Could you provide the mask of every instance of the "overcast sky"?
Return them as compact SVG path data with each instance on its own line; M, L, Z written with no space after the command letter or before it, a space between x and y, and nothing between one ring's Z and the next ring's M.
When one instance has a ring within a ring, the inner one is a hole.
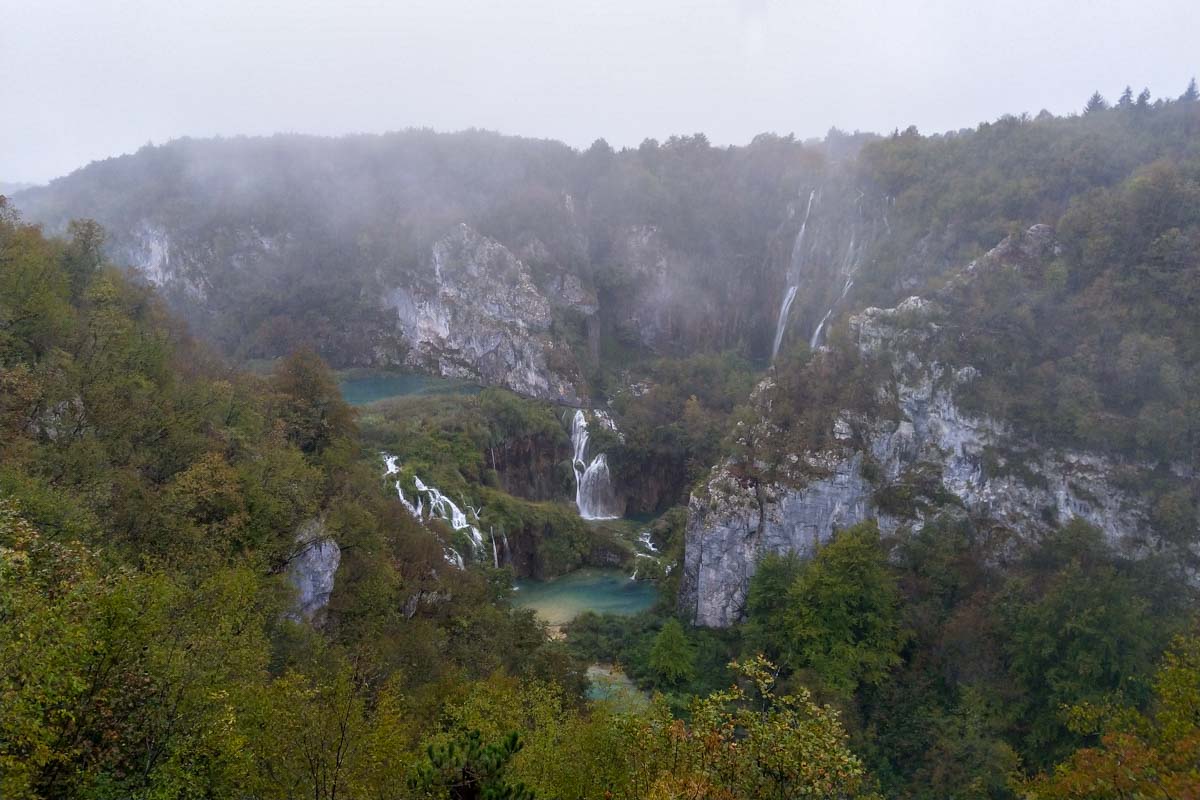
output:
M1126 83L1174 98L1200 68L1200 0L902 0L526 0L405 2L401 0L0 0L0 181L44 181L101 158L184 135L379 132L417 125L446 130L479 127L585 145L601 135L616 146L701 130L718 144L744 143L762 130L818 137L830 127L882 131L915 124L924 132L962 128L1008 112L1077 111L1095 88L1114 99Z

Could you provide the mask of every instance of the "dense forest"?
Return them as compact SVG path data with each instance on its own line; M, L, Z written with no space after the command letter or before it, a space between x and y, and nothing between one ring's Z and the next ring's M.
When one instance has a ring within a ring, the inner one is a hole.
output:
M1193 85L1177 100L1093 98L1080 116L1008 117L954 134L830 135L821 143L764 135L745 147L715 148L701 134L616 152L601 140L587 150L484 133L180 141L104 162L0 204L0 798L722 798L1186 798L1200 796L1200 652L1195 575L1200 537L1200 102ZM837 426L900 425L904 374L936 367L959 410L1006 431L1008 450L984 454L983 480L1046 483L1029 465L1042 451L1103 460L1139 526L1135 542L1049 508L1031 525L1008 523L948 492L935 463L884 482L870 457L855 461L879 518L838 527L810 557L768 552L756 564L734 625L698 628L679 603L692 500L719 463L750 493L817 477L798 456L865 444ZM370 363L397 332L375 299L398 280L429 281L429 249L463 220L520 256L541 291L574 275L598 312L555 306L550 332L574 353L590 403L617 421L589 428L592 449L606 453L625 518L591 521L578 514L571 409L494 386L348 405L334 369ZM584 566L621 567L658 587L654 607L633 617L587 613L554 627L518 602L514 580L554 578ZM118 261L146 219L174 236L179 280L153 285ZM629 256L629 230L648 225L663 238L667 316L636 314L646 279ZM473 560L468 528L411 512L418 480L456 498L491 539ZM341 554L330 596L315 612L301 604L296 566L327 541ZM897 332L884 349L864 347L865 328L883 312ZM805 290L789 333L778 302L794 278ZM624 681L608 692L590 668L601 663ZM783 346L768 364L776 325Z

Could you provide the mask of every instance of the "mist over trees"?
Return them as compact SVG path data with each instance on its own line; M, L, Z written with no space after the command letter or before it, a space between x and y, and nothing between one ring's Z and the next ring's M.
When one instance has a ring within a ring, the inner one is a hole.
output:
M1124 89L1111 104L1098 90L1074 116L1009 116L955 133L831 134L817 142L764 133L743 147L716 147L701 133L616 150L601 138L585 149L482 132L180 140L101 162L0 203L0 797L7 798L675 798L1109 798L1197 796L1200 708L1195 571L1200 561L1200 100L1194 79L1176 100ZM897 314L896 331L924 336L905 355L975 379L943 381L964 414L995 420L1027 449L992 447L980 456L980 474L1046 489L1029 465L1043 448L1103 460L1145 518L1134 542L1045 507L1027 524L1006 524L949 493L935 462L884 485L868 452L848 475L892 523L839 526L805 558L770 553L756 565L732 626L713 630L688 625L677 607L693 490L721 463L760 513L800 454L833 452L838 421L899 423L892 370L851 339L847 315L918 294L929 299L926 329ZM414 396L356 409L346 404L334 368L363 365L397 333L386 290L434 279L430 247L463 222L517 254L545 292L569 275L594 294L598 324L556 307L551 330L586 368L592 402L611 411L621 428L593 431L636 518L585 523L571 503L575 455L562 408L500 389ZM552 578L584 565L636 566L661 592L653 609L632 618L588 613L555 630L516 603L515 578ZM468 535L433 517L417 518L382 472L385 452L475 511L494 548L472 563L450 558ZM667 245L669 333L651 343L632 335L624 315L647 286L623 248L632 234L653 229ZM805 265L820 279L773 363L766 361L806 197L825 192ZM313 541L335 545L340 561L326 607L300 615L291 570ZM157 288L119 261L167 238L174 279ZM586 668L599 663L628 678L631 693L614 701L590 697ZM851 288L835 270L844 234L872 231ZM807 330L838 291L846 297L815 348ZM1045 252L1023 251L1033 225Z

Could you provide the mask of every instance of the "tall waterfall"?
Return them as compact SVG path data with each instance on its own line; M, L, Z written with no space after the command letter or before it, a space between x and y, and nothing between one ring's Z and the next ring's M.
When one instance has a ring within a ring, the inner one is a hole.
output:
M800 275L800 268L803 263L804 254L803 247L808 222L817 192L813 189L809 196L804 217L792 249L788 273L789 284L782 302L776 328L771 357L772 362L776 357L785 332L789 313L797 292Z
M789 286L785 294L781 307L778 319L771 357L773 361L778 353L786 326L786 321L792 304L797 294L798 286Z
M844 300L854 283L853 277L857 270L861 249L856 250L855 243L856 237L852 234L842 268L842 273L848 277L839 296L829 308L816 327L809 343L810 350L815 350L819 344L821 335L828 320L839 303Z
M613 519L620 516L611 482L611 477L605 454L601 453L588 460L588 420L584 410L577 410L572 420L571 435L573 447L573 469L576 481L576 504L581 517L588 520ZM603 412L593 412L597 420L615 430L612 420Z

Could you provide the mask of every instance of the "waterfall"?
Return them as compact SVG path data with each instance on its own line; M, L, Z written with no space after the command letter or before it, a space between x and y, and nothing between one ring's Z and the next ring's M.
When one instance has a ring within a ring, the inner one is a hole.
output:
M658 548L653 544L651 530L648 528L639 533L638 542L644 546L649 553L658 553Z
M583 410L577 410L572 421L571 435L573 447L573 460L572 465L576 480L576 504L581 517L588 520L611 519L618 518L620 514L614 512L615 503L607 459L603 453L597 455L588 462L587 454L589 437L587 416ZM593 412L598 421L615 431L615 426L607 415L602 412Z
M786 327L788 314L797 292L800 275L800 268L803 262L803 247L807 226L816 194L816 188L810 192L804 217L792 249L787 277L789 282L780 310L776 328L771 357L772 361L776 358Z
M797 286L789 286L787 290L780 310L772 351L772 362L777 355L786 327L786 322L790 308L795 298L798 288Z
M424 503L421 494L425 495L429 502L428 509L430 517L436 517L446 522L455 531L466 531L471 541L473 554L478 557L480 549L484 546L482 534L477 527L469 522L467 515L462 509L435 487L426 485L418 476L413 477L416 494L416 503L410 502L406 497L399 479L394 481L397 496L404 507L417 521L422 522L426 519ZM450 546L444 546L444 554L447 562L459 568L464 568L464 560L459 552ZM400 473L398 457L384 453L385 469L385 478ZM482 509L474 508L464 503L477 523ZM495 551L494 533L493 535L493 550Z
M809 345L810 350L815 350L817 346L824 326L834 310L832 305L827 311L818 324L810 340Z
M855 248L855 237L852 233L841 272L847 276L843 289L838 297L823 316L813 333L809 343L810 350L815 350L819 344L821 335L826 323L838 304L843 301L854 284L853 277L858 267L858 259Z
M414 476L414 482L417 492L424 492L429 501L429 508L430 514L436 516L449 524L454 531L467 531L476 554L484 545L482 534L477 527L470 523L465 512L449 498L436 488L423 483L419 477ZM478 521L478 511L469 507L476 521Z
M499 565L499 559L495 536L494 527L490 529L491 541L493 553L494 567L498 569Z

